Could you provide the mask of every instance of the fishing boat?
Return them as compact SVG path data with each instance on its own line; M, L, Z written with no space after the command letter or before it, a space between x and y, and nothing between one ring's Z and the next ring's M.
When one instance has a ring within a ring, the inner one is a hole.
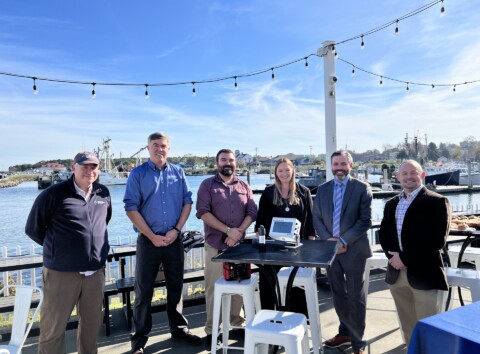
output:
M113 153L111 156L109 149L109 143L111 139L107 137L107 138L103 140L103 146L96 151L98 157L100 161L100 168L98 181L102 184L107 186L118 185L126 185L128 177L128 172L123 171L122 165L114 165L113 158Z
M480 185L480 171L477 169L471 169L469 173L467 166L462 168L460 168L460 185Z
M425 180L425 184L427 185L429 184L438 186L457 185L457 187L460 183L460 169L451 170L447 169L443 166L423 166L426 173Z
M326 182L326 171L325 169L315 168L311 168L313 169L309 169L307 178L302 176L298 178L298 183L303 185L307 187L312 191L316 190L318 186Z

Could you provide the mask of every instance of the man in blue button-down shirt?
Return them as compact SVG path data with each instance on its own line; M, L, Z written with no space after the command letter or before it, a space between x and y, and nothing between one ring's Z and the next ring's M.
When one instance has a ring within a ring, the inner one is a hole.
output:
M155 280L160 264L163 264L168 295L167 300L167 312L172 338L194 345L201 345L201 339L197 336L191 334L187 328L188 322L182 314L182 299L184 264L184 252L180 232L187 220L191 210L192 202L192 194L188 186L184 172L181 168L166 161L170 149L169 138L163 133L157 132L151 134L148 138L148 148L150 159L133 170L128 179L124 200L126 212L138 233L136 257L135 301L133 314L135 326L135 334L131 337L132 353L142 353L152 327L151 304Z

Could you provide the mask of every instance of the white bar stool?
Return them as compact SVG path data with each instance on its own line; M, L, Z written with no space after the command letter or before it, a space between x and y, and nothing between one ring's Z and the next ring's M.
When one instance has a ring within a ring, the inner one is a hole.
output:
M476 270L480 272L480 248L475 247L467 246L462 257L462 261L474 262ZM453 245L448 248L448 252L452 267L455 268L458 266L458 259L461 248L461 246L457 245Z
M365 302L367 303L369 287L369 281L370 273L371 269L380 268L386 268L388 264L388 259L384 253L374 253L373 256L367 259L365 268L364 277Z
M470 288L471 294L472 302L480 301L480 271L475 270L471 269L464 269L445 267L445 270L449 286L454 286L465 287ZM444 292L445 294L443 301L443 305L442 309L449 310L445 308L446 302L446 297L447 292ZM449 304L449 309L451 308L452 300Z
M223 276L216 281L214 291L214 310L213 315L212 338L211 352L214 353L219 348L223 348L223 354L227 352L228 348L233 349L244 349L241 347L228 346L229 334L230 329L235 328L241 328L230 325L230 317L231 295L240 295L243 297L245 317L247 322L253 320L256 311L260 310L260 299L258 289L258 278L257 274L251 274L251 278L239 281L226 281ZM218 348L216 338L219 334L220 308L222 319L222 345Z
M268 345L276 345L284 347L287 354L300 354L309 353L310 349L308 343L307 328L306 317L302 314L269 310L261 310L255 315L254 319L247 324L245 339L245 353L250 354L262 354L268 352Z
M318 303L318 295L316 281L316 268L309 268L299 267L293 282L293 286L302 287L305 291L308 314L308 321L310 328L310 338L312 342L313 350L314 354L319 354L319 350L321 342L320 339L322 338L319 308ZM278 280L281 293L281 300L282 306L285 306L287 283L293 267L282 267L278 273Z

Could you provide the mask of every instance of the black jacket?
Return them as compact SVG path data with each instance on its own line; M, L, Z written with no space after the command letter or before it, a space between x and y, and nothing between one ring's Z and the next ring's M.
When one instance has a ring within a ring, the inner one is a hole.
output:
M72 176L69 180L53 185L41 193L36 199L28 217L25 229L26 234L34 241L43 246L43 262L45 267L59 271L95 271L105 266L109 249L107 225L111 217L111 200L109 191L104 185L93 183L91 199L87 202L76 192Z
M392 257L387 251L399 252L399 256L407 268L407 278L412 287L419 290L429 290L433 289L448 290L441 254L441 250L445 245L449 231L450 219L450 207L448 199L423 187L410 205L405 215L402 227L401 236L403 251L400 251L396 226L395 216L396 208L399 202L399 196L395 196L386 203L379 235L381 245L388 258ZM386 277L386 282L393 285L397 280L399 271L388 265Z
M258 231L259 226L262 225L265 227L266 235L269 235L271 225L273 217L295 218L301 222L300 238L306 239L310 236L315 236L315 231L313 227L312 216L312 199L310 190L306 187L297 183L296 188L297 194L300 200L300 205L289 205L288 211L285 210L286 205L277 206L273 204L275 184L266 187L260 198L259 205L255 227L255 231Z

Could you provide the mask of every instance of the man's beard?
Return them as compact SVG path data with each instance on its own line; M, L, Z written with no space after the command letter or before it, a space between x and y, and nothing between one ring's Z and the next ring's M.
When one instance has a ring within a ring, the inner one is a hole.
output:
M345 179L349 174L349 171L341 169L337 169L337 170L332 171L334 176L338 179L341 180ZM337 176L337 172L343 172L343 175L339 176Z
M233 175L234 171L234 170L233 166L227 165L226 166L222 166L222 168L218 172L224 176L229 177Z

